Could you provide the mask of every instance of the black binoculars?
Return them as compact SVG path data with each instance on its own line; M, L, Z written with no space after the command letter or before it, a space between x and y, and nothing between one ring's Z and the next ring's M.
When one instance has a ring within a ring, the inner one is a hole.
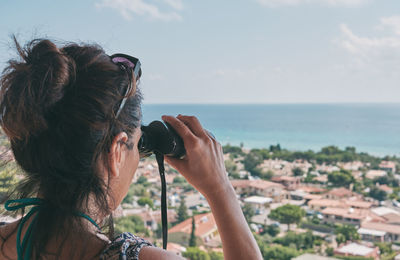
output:
M160 121L153 121L147 126L141 126L142 135L139 141L138 146L141 159L142 158L150 156L153 153L158 153L162 155L181 159L185 156L186 152L184 146L183 140L176 132L168 123L164 123Z

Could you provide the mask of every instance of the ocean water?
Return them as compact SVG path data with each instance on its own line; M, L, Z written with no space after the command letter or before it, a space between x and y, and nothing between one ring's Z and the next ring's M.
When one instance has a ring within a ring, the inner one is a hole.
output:
M194 115L198 117L204 128L212 132L222 144L238 145L242 142L245 148L267 148L272 144L279 144L284 148L303 151L311 149L317 151L322 147L329 145L335 145L341 148L348 146L354 146L357 150L379 156L390 155L400 155L400 104L276 104L254 105L189 105L185 104L145 105L143 107L143 123L147 124L154 120L160 120L162 115Z

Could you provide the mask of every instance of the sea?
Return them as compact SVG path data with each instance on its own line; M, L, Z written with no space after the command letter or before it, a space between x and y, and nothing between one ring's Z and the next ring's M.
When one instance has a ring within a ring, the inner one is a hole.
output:
M246 149L257 148L267 148L271 145L279 144L282 148L299 151L313 150L318 152L323 146L335 145L342 149L349 146L355 147L358 152L365 152L377 156L395 155L400 157L400 104L144 104L142 108L143 114L143 124L147 124L154 120L161 120L161 115L193 115L198 117L203 127L214 134L221 144L242 145Z

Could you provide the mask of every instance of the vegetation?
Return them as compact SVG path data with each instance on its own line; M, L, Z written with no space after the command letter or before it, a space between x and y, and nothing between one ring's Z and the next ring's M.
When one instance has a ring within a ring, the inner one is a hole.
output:
M288 226L288 230L290 230L290 224L297 223L299 223L301 220L305 215L305 211L298 206L289 204L286 204L270 211L269 218L279 221L280 223L287 224Z
M184 197L181 197L181 200L180 205L178 209L177 216L177 223L183 222L185 220L189 217L187 210L187 206L186 206Z
M244 205L242 210L244 215L247 222L247 223L251 223L251 218L255 215L255 211L251 205L250 204L246 204Z
M347 187L352 183L354 182L354 178L350 172L346 170L341 169L340 171L336 171L328 174L328 181L335 187Z
M142 197L137 201L139 205L143 206L147 205L151 208L153 208L153 200L151 198L147 197Z
M196 228L195 221L194 217L192 217L192 228L190 237L189 242L189 247L196 247L196 239L195 232Z
M297 234L293 232L288 232L285 236L277 238L274 239L273 242L285 246L290 247L294 247L298 250L301 250L313 248L314 245L317 240L321 240L321 238L313 235L309 230L308 232L304 233Z
M384 191L374 186L370 189L369 196L379 201L384 201L386 199L387 195L388 194Z
M135 215L133 216L128 216L119 218L115 220L115 224L114 229L116 234L120 234L124 232L130 232L134 234L141 233L139 234L144 234L148 235L144 223L140 217Z
M352 241L359 240L360 238L356 228L354 226L350 225L338 225L335 230L336 238L337 243L339 244L344 243L348 241Z
M205 252L196 247L188 247L186 251L187 252L183 252L183 256L191 260L211 260L210 256Z

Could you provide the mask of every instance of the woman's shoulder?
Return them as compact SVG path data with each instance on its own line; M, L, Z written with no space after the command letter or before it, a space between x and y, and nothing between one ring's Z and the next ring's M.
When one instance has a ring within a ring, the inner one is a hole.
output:
M141 249L146 246L155 246L148 241L144 239L134 235L128 232L124 232L116 237L105 249L100 256L100 260L124 259L129 260L137 260Z

